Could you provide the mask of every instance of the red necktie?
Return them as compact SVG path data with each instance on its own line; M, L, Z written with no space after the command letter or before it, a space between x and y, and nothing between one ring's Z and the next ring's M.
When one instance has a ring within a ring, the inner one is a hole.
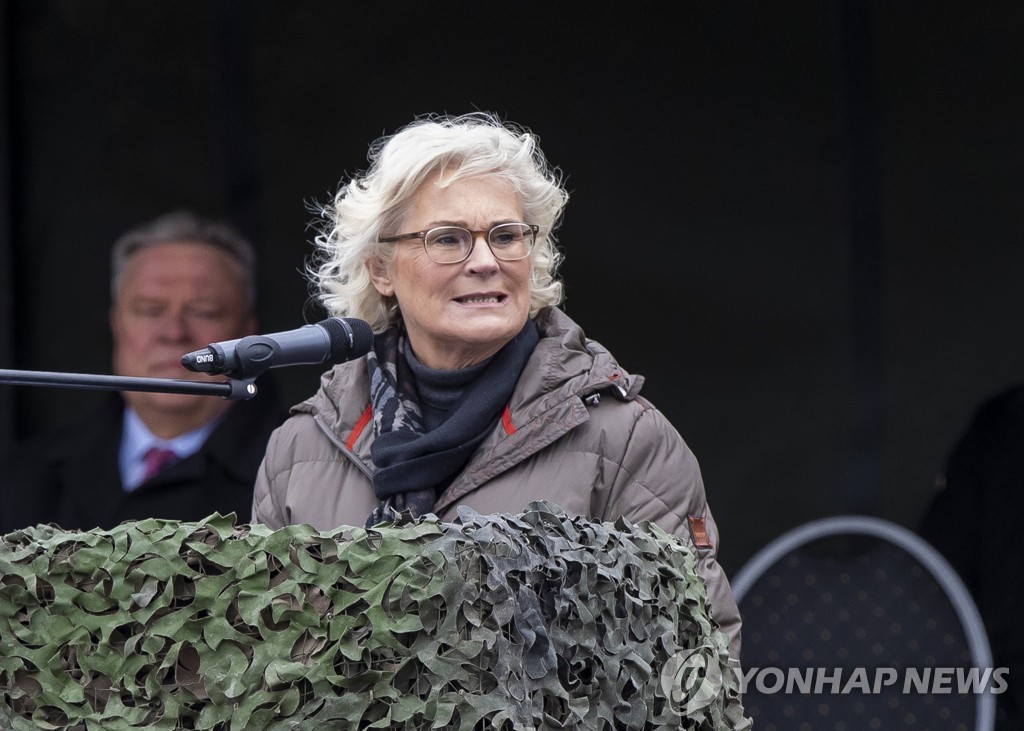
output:
M174 451L163 447L151 447L145 454L143 458L145 469L143 480L145 482L151 479L165 467L174 462L178 459Z

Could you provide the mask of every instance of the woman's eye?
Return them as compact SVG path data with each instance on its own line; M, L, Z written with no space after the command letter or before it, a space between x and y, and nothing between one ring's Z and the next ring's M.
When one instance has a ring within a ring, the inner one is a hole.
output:
M462 243L463 238L456 234L444 234L431 239L431 244L445 247L460 246Z

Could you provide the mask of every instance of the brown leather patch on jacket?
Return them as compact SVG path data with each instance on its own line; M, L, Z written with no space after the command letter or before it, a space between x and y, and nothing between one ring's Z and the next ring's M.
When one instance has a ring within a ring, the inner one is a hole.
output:
M705 518L691 515L688 518L690 534L695 547L700 548L712 548L713 544L708 533Z

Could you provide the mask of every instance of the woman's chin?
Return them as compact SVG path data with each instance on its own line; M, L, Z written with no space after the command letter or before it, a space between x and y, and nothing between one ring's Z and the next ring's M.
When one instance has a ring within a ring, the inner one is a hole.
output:
M427 349L418 347L414 339L412 346L418 357L429 367L441 369L459 369L469 367L489 358L496 353L518 334L521 326L513 328L506 323L477 323L463 327L453 328L440 337L434 340L434 347Z
M458 337L468 342L499 342L503 344L514 338L524 324L512 318L510 311L498 312L479 312L460 319L457 325Z

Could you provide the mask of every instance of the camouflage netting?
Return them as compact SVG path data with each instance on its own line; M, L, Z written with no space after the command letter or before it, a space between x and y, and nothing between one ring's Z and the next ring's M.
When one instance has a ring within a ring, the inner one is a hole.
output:
M109 531L69 532L45 525L8 534L0 542L0 724L12 729L424 729L720 729L745 727L733 673L726 671L727 640L709 619L703 582L695 575L693 555L685 545L651 525L603 524L567 517L553 505L535 502L519 515L481 516L466 509L456 523L406 519L368 531L349 528L321 534L304 525L273 531L216 515L198 523L150 520L129 522Z

